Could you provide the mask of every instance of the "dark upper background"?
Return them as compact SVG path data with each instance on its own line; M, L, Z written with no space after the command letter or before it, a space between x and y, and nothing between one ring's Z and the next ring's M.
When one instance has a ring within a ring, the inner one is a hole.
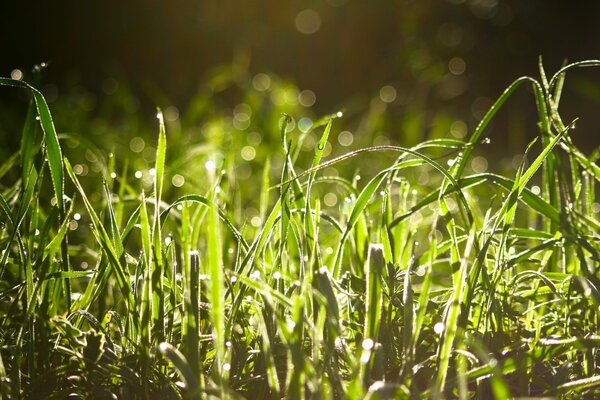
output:
M517 77L526 74L537 76L537 56L542 55L548 71L556 72L565 58L571 61L600 57L599 29L600 1L520 0L418 0L374 1L357 0L297 1L263 0L259 1L135 0L4 1L0 13L0 76L8 76L16 67L25 72L26 79L33 65L48 61L43 82L55 84L58 89L77 84L101 95L102 82L111 75L128 80L145 105L152 107L157 93L179 107L184 107L212 67L242 59L252 73L268 71L296 82L301 89L309 88L317 94L316 112L330 112L357 95L373 95L384 85L393 85L398 91L398 102L402 104L402 94L419 86L432 90L424 108L451 108L455 114L468 115L475 124L474 104L487 104ZM573 73L567 85L563 110L568 117L581 116L580 129L585 137L584 146L596 146L597 112L600 98L600 71L585 70ZM512 109L519 111L534 103L526 92L512 100ZM465 61L464 73L450 74L447 66L454 57ZM314 14L298 14L305 9L315 10L321 23L315 25ZM319 29L311 34L300 33L300 29ZM11 101L3 92L0 101Z

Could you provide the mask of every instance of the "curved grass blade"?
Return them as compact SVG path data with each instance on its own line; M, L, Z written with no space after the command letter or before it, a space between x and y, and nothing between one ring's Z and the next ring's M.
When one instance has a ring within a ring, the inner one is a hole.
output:
M187 360L175 347L168 343L163 342L158 345L158 351L170 361L176 369L179 375L182 379L187 389L193 394L191 398L194 399L200 399L197 389L198 389L198 379L193 372Z

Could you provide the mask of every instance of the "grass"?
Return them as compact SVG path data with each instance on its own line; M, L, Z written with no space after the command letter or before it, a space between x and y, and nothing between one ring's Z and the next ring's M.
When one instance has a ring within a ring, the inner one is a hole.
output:
M119 129L138 135L141 124L134 112L115 129L94 119L64 123L90 127L95 135L58 133L43 94L25 82L2 78L1 86L16 86L32 94L18 152L2 160L0 168L0 247L0 389L3 398L341 398L345 399L436 398L505 398L515 396L597 397L600 383L599 282L596 269L600 259L597 151L586 157L569 139L575 122L562 122L558 105L566 73L578 67L599 66L599 60L567 65L548 80L540 61L540 79L522 77L509 86L466 139L435 137L410 148L390 145L366 146L344 153L333 140L343 121L341 112L319 119L297 103L276 100L296 93L294 87L275 79L269 91L228 81L244 100L231 117L214 97L224 81L217 77L179 119L158 111L158 139L148 145L141 136L118 136ZM538 111L539 137L524 150L526 156L513 173L482 171L472 162L483 146L486 129L504 103L523 85L530 85ZM127 94L122 92L113 104L129 104Z

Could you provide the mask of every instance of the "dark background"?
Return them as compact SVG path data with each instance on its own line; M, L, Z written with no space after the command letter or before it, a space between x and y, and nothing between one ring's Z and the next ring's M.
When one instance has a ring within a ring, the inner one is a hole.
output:
M33 65L48 62L43 75L43 84L51 83L59 93L69 86L78 85L100 95L108 77L127 80L148 110L165 99L180 108L184 107L214 67L234 61L253 73L270 72L295 81L300 89L312 89L317 95L316 112L330 112L354 99L373 97L383 85L393 85L398 91L396 112L401 115L416 93L427 93L419 104L425 109L447 109L474 125L481 113L473 108L489 104L511 81L526 73L537 77L537 59L540 54L549 73L555 72L565 60L574 61L600 57L599 27L600 1L489 0L425 0L367 1L363 0L279 1L108 0L104 1L60 0L56 1L13 1L2 4L0 31L0 76L9 76L15 68L22 70L27 80ZM600 99L600 71L588 69L575 72L568 79L563 102L565 119L580 116L581 146L586 153L599 143L595 131L599 125L596 116ZM296 16L304 9L315 10L320 16L320 27L314 34L303 34L296 28ZM508 120L511 112L523 114L523 109L535 111L531 96L524 91L513 99L503 120ZM457 75L448 72L449 61L456 57L465 61L466 70ZM0 102L10 101L11 94L1 93Z

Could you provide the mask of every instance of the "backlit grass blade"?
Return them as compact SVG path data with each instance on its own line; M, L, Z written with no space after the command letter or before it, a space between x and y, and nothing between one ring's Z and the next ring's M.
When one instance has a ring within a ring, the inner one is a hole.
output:
M151 275L152 297L152 316L153 324L156 330L156 340L160 342L164 341L164 316L165 312L164 307L163 268L163 261L162 240L160 218L160 209L163 187L167 141L163 115L159 108L157 112L157 117L159 121L159 135L156 154L154 185L154 196L155 200L154 209L154 217L152 223L152 268Z
M524 76L514 81L500 96L493 104L481 120L473 133L470 137L468 143L463 152L463 154L452 167L451 172L452 175L455 179L460 178L467 164L469 157L473 150L473 145L479 142L483 133L497 113L518 88L524 83L531 83L534 89L540 87L539 83L531 77Z
M37 117L44 133L44 140L46 147L46 155L50 171L54 192L60 215L60 219L63 220L65 211L64 198L64 167L62 153L58 138L49 108L43 95L36 89L32 86L22 81L5 78L0 78L0 86L10 86L24 88L30 90L33 96L37 111ZM34 128L30 126L29 118L34 114L30 112L26 124L27 129L26 134L24 150L28 153L23 156L23 161L30 164L30 137ZM70 266L67 237L65 234L62 246L62 267L64 271L70 271ZM70 282L66 279L64 283L67 300L67 307L70 308L71 304L71 295ZM24 171L24 173L29 173L29 171Z
M36 185L39 185L37 171L35 168L31 168L29 174L28 182L27 186L23 188L20 205L15 219L12 224L12 230L10 231L9 238L6 243L5 247L2 252L2 257L0 260L0 277L2 277L8 260L10 246L18 235L22 225L33 199L34 194L36 190ZM8 209L8 204L5 203Z
M183 317L181 329L184 353L189 363L190 368L197 380L200 374L199 362L200 360L199 347L199 311L197 306L199 293L199 256L196 250L192 252L190 238L190 218L187 204L183 201L181 213L181 227L180 231L181 243L181 254L183 279L182 286L183 291L182 295L183 299Z
M559 211L552 206L539 195L532 192L531 190L524 186L518 199L525 204L551 220L558 223L560 219ZM505 177L500 175L489 173L483 173L462 178L458 180L458 185L463 189L487 183L491 183L509 191L514 187L514 180ZM437 201L440 197L440 189L436 189L423 198L406 212L395 218L391 225L393 227L405 219L409 217L415 212ZM457 191L452 188L448 188L441 196L443 198Z
M201 204L208 207L216 209L218 216L225 225L242 246L247 250L248 245L240 231L236 228L234 224L223 210L218 207L213 201L204 196L195 194L190 194L181 197L172 203L162 211L160 218L162 224L164 224L168 215L172 209L184 203L185 202Z
M113 205L113 199L112 194L107 181L103 179L103 183L105 194L107 201L108 214L110 235L115 247L116 254L121 257L124 251L122 238L120 233L116 215Z
M208 212L208 222L206 230L207 253L207 274L210 278L209 286L209 297L211 304L211 320L213 327L215 353L216 355L214 368L218 375L219 379L223 378L223 366L225 363L225 321L224 284L223 280L224 270L222 255L222 238L221 227L219 223L219 214L216 207L211 207ZM220 383L220 387L224 387L226 381Z
M385 263L383 252L383 247L379 244L370 244L367 259L365 263L365 275L367 283L365 297L365 316L364 335L365 339L370 339L377 343L379 327L381 321L382 299L382 284L381 280Z
M261 310L256 310L256 315L258 319L258 328L262 338L262 348L265 355L266 370L267 378L269 385L275 393L281 393L281 386L277 372L273 352L273 344L267 328L266 323Z
M361 216L368 203L387 175L387 171L383 171L373 178L360 193L353 207L347 222L346 227L338 244L332 273L334 277L338 276L342 256L345 242L348 235Z
M330 120L325 128L324 132L316 148L314 158L311 167L313 170L309 176L306 186L306 210L304 222L304 227L307 233L313 232L311 213L310 212L310 198L312 185L317 171L314 168L318 166L322 158L328 139L332 124L332 120Z
M565 72L571 69L582 67L595 67L600 66L600 60L585 60L579 62L571 63L563 67L553 75L549 83L549 89L553 89L559 79L563 76Z
M415 315L413 301L413 287L412 278L413 268L416 258L413 254L405 270L403 300L404 307L403 318L403 356L404 360L403 364L403 373L411 373L414 362L414 358L413 337L415 337Z
M64 212L64 203L63 199L64 191L63 168L63 162L62 153L57 135L49 108L42 94L32 86L22 81L5 78L0 78L0 86L10 86L28 89L32 94L35 102L40 124L44 133L44 138L47 150L48 164L49 164L54 191L59 209Z
M434 394L437 396L442 396L445 388L447 373L454 342L458 329L458 323L460 314L460 310L468 278L468 267L470 263L470 255L475 239L476 233L474 229L469 234L468 238L454 285L451 297L448 301L444 321L444 331L439 346L437 372L434 387Z
M122 266L113 244L111 242L110 238L95 211L91 203L90 203L69 162L65 159L65 164L67 172L81 196L83 202L92 222L92 225L97 233L97 240L104 250L110 262L118 284L121 291L126 299L132 304L131 291L129 284L129 275L127 270Z

